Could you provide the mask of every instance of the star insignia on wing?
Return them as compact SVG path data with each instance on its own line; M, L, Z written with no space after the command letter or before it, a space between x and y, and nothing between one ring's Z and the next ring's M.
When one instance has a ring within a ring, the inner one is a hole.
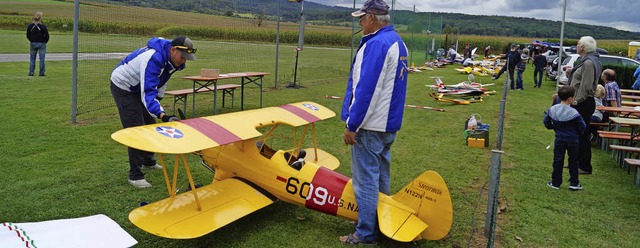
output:
M157 132L165 136L172 138L181 138L185 135L179 130L171 127L165 126L160 126L156 128L156 130Z

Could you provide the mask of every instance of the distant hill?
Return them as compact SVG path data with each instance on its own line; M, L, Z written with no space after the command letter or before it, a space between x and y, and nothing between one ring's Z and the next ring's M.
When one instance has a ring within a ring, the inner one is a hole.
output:
M418 30L427 31L426 24L429 17L433 20L438 20L442 17L442 27L443 33L452 33L476 35L485 35L544 38L559 39L561 22L531 18L496 16L471 15L451 13L433 13L423 12L415 13L404 10L394 12L393 20L396 25L414 26L413 31L418 24ZM175 10L179 11L231 16L240 15L248 13L276 18L279 4L281 8L281 15L284 21L294 22L300 18L300 3L292 3L287 0L266 1L262 0L210 0L206 1L198 0L111 0L110 3ZM304 14L307 21L331 25L346 25L351 23L352 19L348 13L354 11L350 8L323 5L312 2L304 2ZM640 38L640 34L608 27L573 23L566 22L565 27L565 38L576 39L584 35L590 35L597 39L609 39L632 40Z

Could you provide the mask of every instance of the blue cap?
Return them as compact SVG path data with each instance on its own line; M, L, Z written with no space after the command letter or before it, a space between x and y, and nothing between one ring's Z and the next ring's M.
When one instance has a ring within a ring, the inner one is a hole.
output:
M351 14L354 17L358 17L362 16L366 14L383 15L389 14L388 13L389 6L382 0L367 0L363 5L360 10L356 11Z

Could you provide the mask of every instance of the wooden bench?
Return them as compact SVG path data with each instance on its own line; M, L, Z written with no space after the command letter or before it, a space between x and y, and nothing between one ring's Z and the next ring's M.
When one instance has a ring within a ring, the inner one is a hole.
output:
M629 168L628 173L630 173L632 167L635 168L634 181L636 187L640 187L640 159L636 159L626 158L625 157L624 162L628 167L626 168Z
M601 145L601 149L605 151L607 150L607 139L627 141L630 140L630 133L613 131L615 126L611 124L605 123L590 123L591 126L596 126L598 135L597 138L597 143ZM629 125L620 125L622 127Z
M610 148L615 151L618 151L618 155L615 160L619 163L620 167L624 168L625 164L623 159L627 157L628 154L636 154L637 157L639 153L640 155L640 147L629 146L619 145L609 145Z
M630 101L621 101L621 105L623 106L634 107L640 106L640 102Z
M640 95L632 95L622 94L621 97L622 99L635 100L633 101L637 100L640 100Z
M626 89L620 89L621 94L640 94L640 90Z
M165 95L174 96L173 107L173 112L175 112L175 106L178 101L183 103L184 110L186 113L186 105L188 96L194 93L194 90L191 88L187 89L183 89L167 91L166 90ZM225 84L223 85L217 85L216 89L223 92L222 101L222 106L225 107L225 99L228 94L232 97L232 107L233 109L234 97L234 90L242 86L238 84ZM214 90L211 88L200 88L195 92L198 93L210 92Z

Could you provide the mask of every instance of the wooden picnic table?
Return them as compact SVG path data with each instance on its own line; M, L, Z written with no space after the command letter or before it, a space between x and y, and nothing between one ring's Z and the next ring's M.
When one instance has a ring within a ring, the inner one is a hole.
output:
M245 109L244 108L244 91L245 85L250 84L254 84L259 87L260 107L262 107L262 87L263 85L262 80L265 75L269 75L271 73L263 72L239 72L235 73L220 74L216 77L194 76L186 76L182 78L184 79L193 81L193 86L192 115L195 116L195 94L199 92L203 89L208 89L208 91L213 91L214 98L213 103L213 114L216 115L217 88L217 84L218 80L240 78L241 80L240 86L241 88L241 110Z
M630 137L631 141L630 139L631 146L635 146L635 139L637 139L640 135L640 119L638 118L631 118L613 117L609 117L610 121L615 124L620 124L627 125L631 128Z
M599 110L605 112L613 113L613 116L619 117L621 115L625 117L627 117L630 115L639 115L640 113L640 108L630 107L622 107L602 106L596 106L596 110Z

